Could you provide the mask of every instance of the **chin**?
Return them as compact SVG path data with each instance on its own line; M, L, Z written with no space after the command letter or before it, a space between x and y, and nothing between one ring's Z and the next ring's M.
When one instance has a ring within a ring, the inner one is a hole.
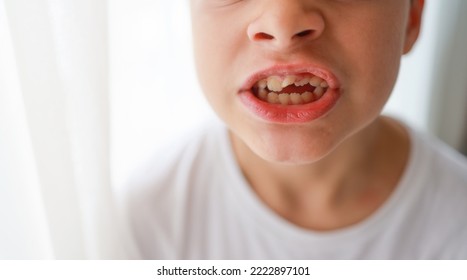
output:
M273 143L270 142L266 144L256 145L250 145L250 149L259 157L268 162L276 164L293 165L306 165L315 163L326 157L327 155L331 153L334 148L332 145L314 142L311 141L306 143L291 145L293 144Z

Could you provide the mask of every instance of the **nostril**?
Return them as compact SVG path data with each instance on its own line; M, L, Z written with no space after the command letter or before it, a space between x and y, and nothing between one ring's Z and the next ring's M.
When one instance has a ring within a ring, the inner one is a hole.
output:
M307 30L300 32L295 35L297 37L305 37L311 34L313 32L310 30Z
M270 40L275 38L272 35L262 32L255 34L254 38L257 40Z

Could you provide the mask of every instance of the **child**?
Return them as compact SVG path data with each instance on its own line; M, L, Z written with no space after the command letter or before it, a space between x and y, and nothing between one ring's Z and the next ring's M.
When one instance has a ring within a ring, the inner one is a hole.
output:
M126 205L139 258L149 259L467 259L467 161L443 144L419 134L398 121L379 115L396 81L402 55L410 51L419 34L424 0L191 0L191 7L197 70L203 92L223 123L215 123L183 140L180 147L159 155L132 183L128 189Z

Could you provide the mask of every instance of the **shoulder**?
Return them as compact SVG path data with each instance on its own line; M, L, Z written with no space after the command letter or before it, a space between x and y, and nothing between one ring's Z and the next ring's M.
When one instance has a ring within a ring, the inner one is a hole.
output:
M212 121L201 124L197 127L188 131L176 139L165 145L155 153L134 172L126 185L126 191L130 196L149 197L156 197L168 191L168 186L181 185L181 180L186 180L190 181L197 172L212 164L211 159L215 156L218 151L217 146L222 139L220 135L224 128L217 122Z
M429 243L438 248L436 258L467 258L467 247L463 246L467 243L467 222L463 217L467 210L467 160L464 156L436 138L422 133L412 131L413 164L411 173L416 191L412 199L413 207L412 212L415 217L412 221L413 227L423 224L427 227L420 227L423 231L419 237L423 236L429 238Z
M418 163L423 170L419 170L421 174L425 174L433 185L437 185L440 189L443 188L447 190L459 192L467 194L467 158L463 155L438 139L432 136L413 131L410 134L412 134L413 149L416 149L415 156L419 158Z
M211 171L222 140L221 133L225 131L223 126L216 122L208 122L186 133L181 137L166 145L156 153L133 174L124 189L121 200L122 207L131 229L137 250L143 259L175 258L176 246L182 246L179 235L184 231L186 213L194 198L193 193L199 193L201 188L205 188L208 184L206 179Z

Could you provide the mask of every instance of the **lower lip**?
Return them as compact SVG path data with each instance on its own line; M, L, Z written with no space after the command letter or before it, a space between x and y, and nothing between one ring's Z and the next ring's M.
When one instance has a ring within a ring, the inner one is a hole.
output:
M291 124L295 123L307 123L322 117L332 110L335 106L340 97L339 91L335 89L328 89L324 95L318 100L311 103L300 105L292 105L270 104L259 99L250 91L241 92L239 95L241 101L248 110L256 116L265 121L275 123Z

